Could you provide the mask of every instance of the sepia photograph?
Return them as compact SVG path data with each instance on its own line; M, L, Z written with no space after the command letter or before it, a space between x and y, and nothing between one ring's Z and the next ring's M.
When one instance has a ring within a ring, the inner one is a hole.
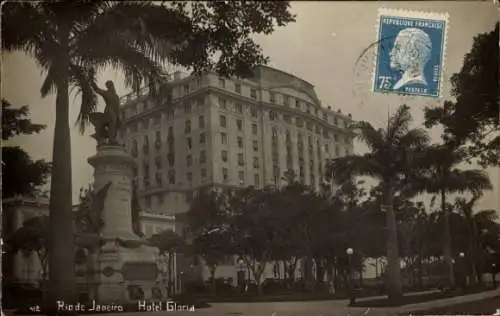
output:
M59 1L5 1L1 7L2 189L2 289L2 316L110 314L285 316L500 315L500 203L499 2L492 1Z

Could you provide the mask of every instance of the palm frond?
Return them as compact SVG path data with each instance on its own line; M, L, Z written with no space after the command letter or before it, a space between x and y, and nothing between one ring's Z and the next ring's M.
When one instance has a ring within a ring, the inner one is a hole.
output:
M383 138L382 132L376 129L368 122L360 121L362 122L357 122L352 125L352 128L360 131L357 133L357 137L366 144L367 144L369 148L373 151L377 150L381 150L385 145Z
M393 139L398 139L406 134L409 130L409 126L412 120L412 117L410 112L410 108L406 105L401 105L397 110L395 114L390 117L386 133L387 140L391 143Z
M468 170L454 169L449 172L443 180L445 181L444 186L450 192L462 193L467 191L471 192L475 194L479 194L483 191L492 189L492 185L488 176L483 170Z
M378 160L377 157L370 153L360 156L356 155L340 157L327 161L325 168L325 176L327 180L333 181L337 184L342 184L347 181L351 181L355 176L370 176L376 178L380 178L383 172L383 167Z
M79 66L71 64L70 69L71 76L70 81L73 87L77 88L77 95L81 95L81 103L79 113L75 124L79 126L79 129L82 134L84 133L86 127L90 121L90 114L96 110L97 104L97 96L92 88L91 83L95 82L95 77L94 72Z
M45 78L40 89L40 92L42 97L46 97L48 94L53 93L56 91L56 75L57 75L56 71L53 66L48 69L48 70Z

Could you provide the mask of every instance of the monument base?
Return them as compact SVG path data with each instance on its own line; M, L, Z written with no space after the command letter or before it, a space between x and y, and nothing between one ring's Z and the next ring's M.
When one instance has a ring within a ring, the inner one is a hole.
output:
M158 249L156 248L143 245L133 248L120 246L117 241L107 241L101 249L101 253L99 257L100 282L98 288L98 300L100 304L121 304L136 303L140 300L156 300L165 299L168 293L164 287L160 283L160 271L157 261Z

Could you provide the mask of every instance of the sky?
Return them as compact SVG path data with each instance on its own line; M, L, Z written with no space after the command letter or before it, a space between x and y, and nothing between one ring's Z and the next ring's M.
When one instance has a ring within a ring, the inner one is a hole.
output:
M387 117L396 110L399 105L406 104L410 106L416 127L423 124L423 108L428 105L440 106L444 99L449 99L449 77L460 70L464 55L470 50L475 34L492 31L498 18L498 11L492 2L447 1L443 2L364 2L292 2L292 10L297 16L296 22L277 30L269 36L256 36L256 40L262 47L265 55L270 56L271 66L295 75L313 84L324 106L331 106L345 113L352 113L353 119L369 121L376 127L383 127L387 122ZM449 21L444 71L443 99L422 98L372 93L371 88L375 52L371 49L356 62L365 49L376 40L378 8L402 9L412 11L448 13ZM55 95L41 98L39 91L44 78L34 61L22 53L2 54L2 96L15 106L29 105L33 122L47 124L47 129L37 135L17 137L8 143L22 146L35 159L51 159L55 113ZM82 136L77 127L72 127L73 198L77 201L79 189L92 181L92 169L86 159L95 153L95 140L89 137L92 127ZM487 170L495 189L486 193L478 205L480 209L500 209L500 172L497 168ZM110 70L100 76L98 83L102 86L106 80L114 80L119 94L126 93L119 73ZM79 101L70 96L72 104L70 118L71 125L77 118ZM360 143L355 143L355 151L362 154L367 149ZM439 130L431 130L432 141L439 142ZM100 99L100 111L105 106Z

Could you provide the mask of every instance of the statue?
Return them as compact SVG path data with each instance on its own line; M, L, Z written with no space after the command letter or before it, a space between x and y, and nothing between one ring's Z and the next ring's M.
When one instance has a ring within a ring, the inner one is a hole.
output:
M120 107L120 99L116 92L114 85L112 81L107 81L106 86L107 90L103 90L97 87L94 81L91 83L92 87L96 93L103 97L106 104L104 113L96 112L90 114L90 121L94 125L96 133L92 136L97 140L98 146L105 143L112 144L117 144L117 136L120 125L120 117L119 113Z

